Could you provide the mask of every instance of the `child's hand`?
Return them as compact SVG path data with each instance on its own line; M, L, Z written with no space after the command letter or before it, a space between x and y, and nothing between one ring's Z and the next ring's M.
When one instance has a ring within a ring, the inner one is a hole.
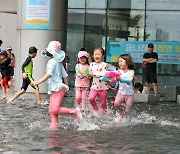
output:
M120 81L121 79L120 75L119 77L118 75L116 78L117 81Z
M23 73L22 76L25 80L27 78L27 74L25 73Z
M92 73L90 73L89 72L88 77L91 77L89 78L96 76Z
M39 83L39 81L33 81L32 80L31 85L38 85Z

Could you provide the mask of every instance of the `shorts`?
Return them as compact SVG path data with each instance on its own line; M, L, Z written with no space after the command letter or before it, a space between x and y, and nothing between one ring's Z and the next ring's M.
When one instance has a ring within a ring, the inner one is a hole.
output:
M2 78L2 84L5 89L8 89L9 87L8 81L9 82L11 78L10 76L6 76Z
M157 74L155 73L151 73L145 72L144 74L145 82L148 83L157 83Z
M26 91L29 85L33 80L34 82L34 80L31 75L27 75L27 78L23 78L23 81L21 89L24 89ZM30 85L32 86L32 88L36 89L39 87L37 85L33 86L35 85Z

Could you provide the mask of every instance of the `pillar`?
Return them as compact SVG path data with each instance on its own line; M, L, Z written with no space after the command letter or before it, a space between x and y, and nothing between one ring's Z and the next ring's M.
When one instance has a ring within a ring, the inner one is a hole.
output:
M67 17L68 1L66 0L46 0L42 1L34 0L18 0L17 9L18 18L17 33L17 43L16 64L16 68L15 73L16 85L15 89L16 91L20 89L22 82L22 77L21 67L23 63L28 55L28 50L30 46L34 46L38 48L38 52L37 56L33 59L33 76L35 80L37 80L41 78L46 72L46 68L47 60L49 60L40 56L41 51L46 48L49 42L53 40L57 40L61 42L62 44L62 49L65 50L66 48L66 37L67 21ZM32 22L27 22L30 18L31 14L33 16L32 18L34 19L36 15L42 15L39 13L43 13L43 10L41 6L47 6L48 10L48 12L46 8L44 13L50 17L48 19L47 17L48 25L45 21L45 26L41 23L40 27L39 25L38 25L36 20L35 19L36 24L32 25ZM40 93L46 93L47 91L47 82L46 82L40 85ZM28 88L27 92L34 92L34 89L30 88ZM34 8L35 5L39 5L41 9ZM31 9L32 9L32 14L27 11ZM40 9L40 12L34 13L35 11L39 11ZM46 2L50 2L50 4L48 3Z

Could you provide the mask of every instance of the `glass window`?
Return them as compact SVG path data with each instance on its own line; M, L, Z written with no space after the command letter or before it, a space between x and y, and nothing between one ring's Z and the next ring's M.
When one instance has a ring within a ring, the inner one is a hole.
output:
M105 40L106 34L104 25L106 25L106 14L105 10L95 10L87 9L86 21L85 34L85 46L89 53L92 54L95 47L101 47L105 48Z
M115 9L117 8L122 9L131 9L131 0L108 0L108 4L110 9L114 8L112 9L116 8Z
M85 8L85 0L68 0L68 8Z
M144 11L136 10L109 10L108 19L108 40L129 40L133 41L144 40Z
M106 4L107 0L87 0L87 8L97 8L101 9L101 8L105 9L106 7L107 2Z
M80 49L80 48L84 47L84 30L85 14L85 10L83 9L69 9L68 11L68 15L67 32L67 55L70 56L71 59L69 65L69 71L74 71L74 68L77 62L77 54Z
M180 18L180 11L147 11L146 19L146 23L147 27L146 30L149 35L150 36L146 39L148 40L163 41L180 41L180 35L179 24L177 24L177 20L178 22Z
M178 0L146 0L147 8L149 10L164 10L162 11L167 10L180 10L180 1Z
M132 10L130 11L129 26L129 30L130 34L128 38L128 40L135 41L142 41L144 40L149 36L146 34L144 34L145 22L145 15L144 17L145 11L137 10ZM145 37L143 36L145 35Z
M145 10L145 1L147 0L131 0L131 9L136 9L143 10L141 9Z

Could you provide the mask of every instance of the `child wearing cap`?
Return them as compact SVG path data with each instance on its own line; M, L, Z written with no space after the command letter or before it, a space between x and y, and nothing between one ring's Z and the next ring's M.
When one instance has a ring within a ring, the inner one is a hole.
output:
M47 80L48 80L48 94L50 94L49 113L50 113L51 121L50 127L53 129L57 129L58 125L58 115L72 115L77 117L79 123L81 121L82 117L81 113L79 109L80 108L70 108L62 107L61 104L62 104L65 93L69 90L68 83L68 75L65 70L61 62L64 60L65 56L65 52L61 50L61 46L60 42L56 41L51 41L48 46L47 49L42 52L42 55L50 58L47 64L47 69L46 73L40 80L34 81L31 83L34 85L38 85ZM64 78L64 82L63 84L63 80Z
M29 48L29 54L22 66L22 73L23 81L22 85L21 90L17 92L14 96L9 99L8 102L11 103L18 97L24 93L25 93L30 83L34 80L32 76L33 72L33 63L32 59L36 57L37 53L37 50L39 50L35 47L33 46ZM31 85L35 90L36 97L38 105L39 104L41 104L41 100L39 92L39 87L37 86Z
M0 70L2 77L1 84L2 82L2 91L3 93L1 99L5 99L8 94L10 97L10 91L8 81L9 83L11 71L10 70L10 58L8 58L8 54L6 50L2 50L0 53L0 57L1 61L0 66Z
M89 86L89 80L88 76L89 72L89 64L88 60L89 54L85 51L79 51L78 56L78 61L77 59L78 64L77 62L75 69L76 70L75 85L75 92L76 94L75 101L77 105L77 106L81 108L81 111L84 111L86 106L87 96L87 90Z
M8 46L7 49L8 56L10 59L10 64L11 72L11 76L10 85L14 87L14 75L15 61L15 56L13 52L12 54L12 50L11 46Z

